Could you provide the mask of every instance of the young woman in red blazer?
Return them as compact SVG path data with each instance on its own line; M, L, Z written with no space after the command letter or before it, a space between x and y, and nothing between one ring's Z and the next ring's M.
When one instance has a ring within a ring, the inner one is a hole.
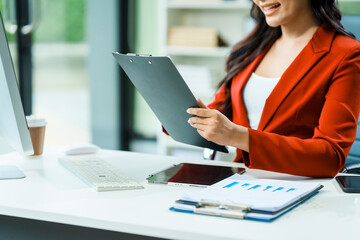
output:
M233 47L226 64L226 75L219 85L214 101L207 107L199 100L204 108L190 108L187 112L196 116L189 119L189 123L205 138L218 144L237 147L237 155L235 161L243 161L247 167L304 176L319 177L332 177L342 170L351 146L355 139L360 107L360 43L355 40L353 35L343 28L340 22L341 15L333 0L255 0L251 12L258 24L248 36ZM254 77L271 80L277 83L269 91L262 104L256 105L254 91L246 92L250 82L259 90L263 90L261 84L252 82ZM254 119L249 118L248 112L255 112ZM254 128L250 127L252 121L256 123ZM261 111L256 112L256 107L260 107ZM249 98L246 103L246 93ZM255 119L258 112L259 119Z

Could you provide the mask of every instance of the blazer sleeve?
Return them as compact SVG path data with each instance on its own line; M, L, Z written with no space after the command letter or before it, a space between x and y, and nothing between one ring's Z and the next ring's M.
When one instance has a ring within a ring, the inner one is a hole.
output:
M241 151L245 165L251 168L255 168L304 176L317 177L333 177L343 168L347 156L356 137L356 130L360 109L360 48L358 44L348 52L338 66L330 83L323 108L319 120L319 124L314 130L314 136L310 139L302 139L294 137L289 137L267 132L249 129L249 152Z

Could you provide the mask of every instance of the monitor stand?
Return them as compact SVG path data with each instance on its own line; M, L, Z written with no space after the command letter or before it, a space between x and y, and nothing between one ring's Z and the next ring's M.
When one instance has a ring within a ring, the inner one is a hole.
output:
M20 179L25 177L24 173L17 167L14 165L0 165L0 180L13 179ZM0 157L2 154L6 154L14 152L14 148L11 147L3 138L0 133Z
M11 179L18 179L25 178L25 176L23 172L18 168L16 166L4 165L2 166L0 166L0 180Z

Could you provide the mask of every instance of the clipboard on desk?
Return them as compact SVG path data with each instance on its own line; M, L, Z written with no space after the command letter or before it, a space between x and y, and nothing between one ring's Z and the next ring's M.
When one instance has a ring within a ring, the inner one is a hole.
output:
M171 137L176 141L195 146L212 149L223 152L228 152L226 147L208 141L199 135L195 128L191 127L187 122L190 116L186 111L189 107L201 107L169 57L165 56L155 56L132 54L121 54L116 52L112 54L136 88L140 93Z
M323 186L317 183L313 183L290 181L267 179L257 179L247 178L236 174L205 189L196 192L192 192L184 195L181 199L177 200L174 206L169 210L191 213L224 217L261 220L266 221L271 221L318 193Z

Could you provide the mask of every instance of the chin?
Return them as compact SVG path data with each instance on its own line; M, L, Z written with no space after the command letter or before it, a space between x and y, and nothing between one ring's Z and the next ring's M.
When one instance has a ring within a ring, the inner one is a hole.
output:
M284 22L280 20L283 20L276 17L267 17L265 18L267 23L270 27L277 27L281 25Z
M266 19L267 24L271 27L275 27L273 28L280 26L281 24L279 22L275 21L268 20Z

